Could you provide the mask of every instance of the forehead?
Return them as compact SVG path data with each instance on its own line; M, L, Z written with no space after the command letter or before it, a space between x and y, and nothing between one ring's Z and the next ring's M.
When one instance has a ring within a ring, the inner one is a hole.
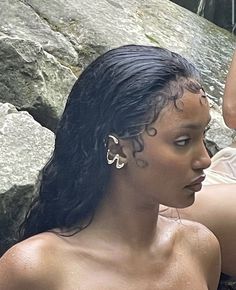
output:
M185 91L182 97L176 101L176 106L173 101L167 105L161 112L157 120L157 124L163 125L163 123L167 124L171 124L177 126L184 126L184 124L198 124L204 126L205 123L208 123L210 118L209 105L206 97L204 97L202 93L192 93L188 91Z

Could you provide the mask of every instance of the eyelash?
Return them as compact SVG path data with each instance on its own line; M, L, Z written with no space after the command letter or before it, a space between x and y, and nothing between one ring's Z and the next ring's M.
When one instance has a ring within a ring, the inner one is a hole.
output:
M187 146L190 142L191 140L191 138L186 136L187 137L180 140L176 140L175 143L176 146L181 147ZM209 126L207 126L204 131L203 134L203 140L204 138L206 133L209 128ZM180 143L184 143L185 144L180 144Z
M175 145L181 147L187 146L190 142L191 140L191 138L186 138L184 139L175 141ZM183 142L182 143L184 142L184 144L179 144L179 143Z

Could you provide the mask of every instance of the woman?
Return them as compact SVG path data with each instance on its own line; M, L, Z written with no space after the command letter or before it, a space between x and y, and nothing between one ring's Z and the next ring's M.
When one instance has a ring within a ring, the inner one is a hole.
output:
M194 204L195 192L201 190L201 184L205 177L203 170L211 164L203 142L204 131L209 121L209 106L205 95L200 84L199 74L193 66L179 55L161 48L130 45L111 50L94 61L82 74L72 89L63 115L58 127L54 155L42 172L38 198L34 202L24 223L21 233L22 241L10 249L2 258L0 264L0 289L9 290L21 290L124 289L163 289L193 289L200 290L217 288L220 269L220 257L218 241L213 234L202 225L189 221L177 222L159 215L159 204L180 208L184 208Z
M192 206L178 210L169 208L168 210L164 207L163 215L167 217L180 218L187 219L199 222L203 224L211 230L216 236L220 242L222 258L222 272L230 276L236 277L236 253L235 249L236 241L236 212L235 208L236 200L236 142L230 146L223 149L213 156L211 165L206 171L207 178L201 191L197 193L195 202ZM227 77L224 94L222 110L225 123L231 128L236 128L236 87L235 83L236 75L236 52L234 52L230 68Z

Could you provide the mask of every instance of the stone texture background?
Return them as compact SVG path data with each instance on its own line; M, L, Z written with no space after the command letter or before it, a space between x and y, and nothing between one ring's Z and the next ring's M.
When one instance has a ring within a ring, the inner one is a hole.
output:
M39 170L44 166L51 154L54 143L54 133L37 123L29 113L25 111L19 112L12 104L6 103L0 103L0 229L0 249L2 253L13 241L18 225L18 221L21 220L32 197Z

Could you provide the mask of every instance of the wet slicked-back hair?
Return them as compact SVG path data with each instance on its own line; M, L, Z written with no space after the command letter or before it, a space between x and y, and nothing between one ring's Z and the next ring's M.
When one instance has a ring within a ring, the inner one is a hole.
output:
M195 93L199 92L201 87L199 74L195 67L180 55L161 48L148 46L128 45L111 50L99 57L86 68L74 85L70 94L56 133L55 149L52 157L40 174L38 191L20 231L21 239L24 239L35 234L55 228L78 231L84 227L84 222L91 219L98 204L102 200L110 175L110 169L106 161L106 144L108 135L113 133L120 138L127 138L133 141L134 147L134 154L138 151L142 151L144 145L140 136L143 131L148 129L150 124L157 119L160 112L169 102L174 102L183 95L185 89Z

